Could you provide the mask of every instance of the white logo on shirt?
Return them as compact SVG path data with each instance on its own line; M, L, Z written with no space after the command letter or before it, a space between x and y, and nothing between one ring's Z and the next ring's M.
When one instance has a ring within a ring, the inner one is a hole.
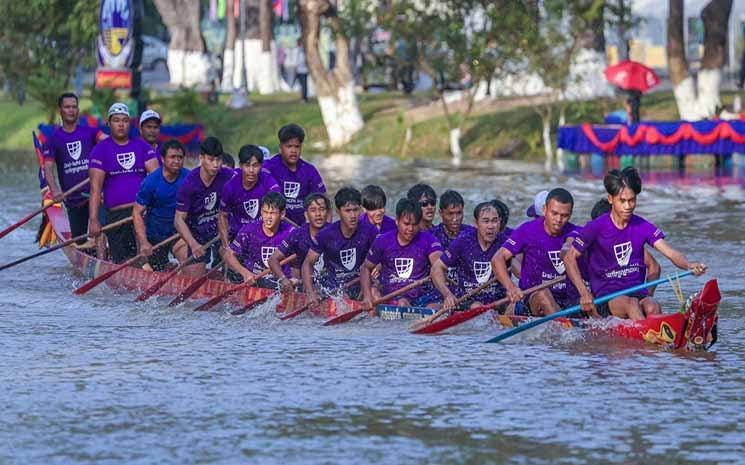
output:
M395 258L394 261L396 272L399 278L403 279L407 279L410 277L413 270L414 258Z
M314 272L319 273L323 270L324 266L324 257L322 253L318 258L314 265Z
M121 167L126 170L130 170L134 166L136 159L134 152L127 152L123 153L117 153L116 158Z
M286 198L290 198L295 199L299 195L300 189L300 183L296 182L285 181L283 185L284 195Z
M276 248L271 246L262 246L261 249L261 255L262 261L265 267L268 267L268 260L273 254Z
M473 269L474 275L478 283L481 284L485 283L490 278L492 271L492 267L490 262L474 261L473 264Z
M628 265L633 249L632 247L632 243L630 241L620 244L614 245L614 251L617 262L619 266L624 267Z
M82 152L82 144L80 140L66 143L66 147L69 155L73 160L78 160Z
M558 274L565 274L565 265L561 257L561 250L555 250L553 251L548 251L548 256L554 267L554 268Z
M212 192L208 196L204 198L205 210L209 211L213 210L216 204L217 200L217 194L216 192Z
M259 199L250 199L242 203L247 214L251 219L255 219L258 213L259 205Z
M340 257L342 265L349 271L353 270L356 263L356 248L349 248L351 249L340 250Z

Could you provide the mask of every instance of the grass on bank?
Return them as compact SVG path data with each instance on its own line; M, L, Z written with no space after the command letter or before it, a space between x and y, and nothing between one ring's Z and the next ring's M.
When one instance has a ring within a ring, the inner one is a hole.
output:
M251 143L264 145L275 151L277 145L276 132L282 125L293 122L305 127L307 135L307 150L314 152L325 152L326 132L317 102L300 103L295 94L279 94L270 96L251 95L252 107L237 111L229 110L223 104L227 97L222 97L220 104L210 105L203 103L192 109L206 128L207 133L219 137L228 151L235 154L241 145ZM366 124L364 128L346 148L337 152L377 155L384 154L409 157L448 157L448 129L446 120L438 110L430 119L413 124L408 123L407 112L428 101L428 96L420 95L408 98L399 93L360 94L360 105ZM467 157L488 158L505 151L514 159L539 159L543 157L540 118L529 106L501 110L498 103L496 109L473 115L467 123L462 135L462 147ZM0 97L0 150L12 151L31 149L30 134L44 118L44 110L38 102L29 99L22 107L6 97ZM571 103L567 109L567 125L586 121L601 122L605 113L620 108L621 99L597 99L590 101ZM643 97L642 118L653 120L675 120L678 116L672 92L660 92ZM178 116L173 109L175 96L156 96L154 108L163 114L166 121L175 121ZM724 105L731 105L734 94L722 94ZM84 111L92 107L89 99L82 99L80 107ZM407 129L411 130L407 142Z

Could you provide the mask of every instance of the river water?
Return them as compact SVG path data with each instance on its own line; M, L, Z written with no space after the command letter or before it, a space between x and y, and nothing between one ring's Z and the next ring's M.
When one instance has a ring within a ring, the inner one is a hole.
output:
M745 327L744 259L745 195L741 184L701 180L692 182L661 181L644 189L639 212L663 227L673 245L709 265L723 292L718 343L709 354L678 354L637 343L592 339L581 333L539 328L499 345L481 343L499 331L485 319L476 320L448 334L432 337L408 335L405 323L365 320L328 328L308 317L280 323L269 306L239 318L222 311L196 315L186 308L166 309L166 299L135 305L133 293L116 293L104 285L83 297L72 297L71 290L82 282L59 252L3 272L0 290L0 464L282 463L287 464L364 463L655 464L736 464L745 462ZM317 160L332 190L353 180L356 186L376 181L389 191L389 209L404 189L418 180L429 182L440 192L448 187L462 191L470 209L477 201L498 195L512 207L511 227L519 224L535 192L557 184L569 188L576 196L575 222L582 223L602 191L601 182L587 177L544 176L536 166L506 162L466 165L457 171L445 163L339 156ZM0 225L9 225L39 204L33 155L1 154ZM36 223L0 240L0 264L32 252ZM669 286L660 287L657 296L669 310L678 306ZM694 293L705 280L687 277L683 290ZM663 262L663 272L672 272L671 264Z

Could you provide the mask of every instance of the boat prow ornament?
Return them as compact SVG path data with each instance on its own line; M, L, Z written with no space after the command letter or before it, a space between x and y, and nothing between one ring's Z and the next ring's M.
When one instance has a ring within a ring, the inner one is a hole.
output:
M721 300L721 296L716 278L708 281L700 292L691 296L686 302L683 309L686 323L685 336L680 340L685 342L685 349L691 351L706 351L717 341L718 306Z

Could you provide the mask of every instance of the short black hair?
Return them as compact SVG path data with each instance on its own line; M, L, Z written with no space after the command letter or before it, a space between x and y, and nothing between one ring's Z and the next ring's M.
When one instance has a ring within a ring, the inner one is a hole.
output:
M200 148L200 153L206 155L212 156L214 157L221 156L223 152L223 147L220 141L215 137L209 136L201 143Z
M340 209L349 203L356 205L361 205L362 200L361 197L361 193L356 189L352 187L343 187L338 190L334 198L334 202L337 209Z
M264 155L262 150L256 145L251 144L247 144L242 146L239 150L238 157L240 164L249 163L253 157L257 162L261 164L264 160Z
M414 217L415 223L419 223L422 218L422 212L420 207L418 201L416 202L408 198L402 198L397 202L396 207L396 218L400 219L404 216L410 215Z
M183 144L179 141L175 139L170 139L163 143L163 144L160 148L160 154L163 159L166 155L169 149L175 149L180 151L184 155L186 154Z
M630 188L637 196L642 190L642 181L638 171L633 167L627 167L622 170L614 169L608 172L605 176L603 182L607 193L613 196L617 195L625 188Z
M595 219L600 216L610 211L612 207L608 200L604 198L596 202L591 211L591 219Z
M447 190L441 195L439 203L439 209L442 210L454 206L459 206L463 207L465 205L464 200L461 195L457 191L453 190Z
M498 199L494 200L496 206L497 206L501 221L501 225L500 232L505 230L507 226L509 220L510 214L510 209L505 203Z
M230 153L224 152L223 152L221 156L223 165L233 169L235 168L235 162L234 158Z
M284 197L278 192L270 191L263 196L261 200L261 207L265 207L264 206L276 208L281 211L284 211L286 208L286 201Z
M77 104L78 102L79 104L79 100L78 96L74 93L70 92L66 92L61 94L58 98L58 108L62 108L63 100L66 98L74 98Z
M549 204L550 200L555 199L562 204L570 204L573 208L574 204L574 200L573 197L569 191L563 188L554 188L547 194L545 205Z
M386 195L383 189L376 185L368 185L361 191L362 201L362 206L367 210L376 210L385 208L387 201Z
M321 200L327 210L331 209L331 202L325 194L316 192L308 195L304 198L303 205L304 209L307 209L311 203Z
M437 195L433 188L426 184L420 183L411 187L407 192L406 197L411 200L418 204L422 196L424 196L428 199L437 201Z
M482 202L475 206L474 211L473 210L474 219L477 220L482 212L487 209L494 209L500 218L500 224L502 221L502 216L498 205L496 200L489 200L491 201Z
M303 128L296 124L292 123L281 127L278 133L278 138L280 143L285 143L293 139L298 139L301 144L304 142L305 137L305 133Z

